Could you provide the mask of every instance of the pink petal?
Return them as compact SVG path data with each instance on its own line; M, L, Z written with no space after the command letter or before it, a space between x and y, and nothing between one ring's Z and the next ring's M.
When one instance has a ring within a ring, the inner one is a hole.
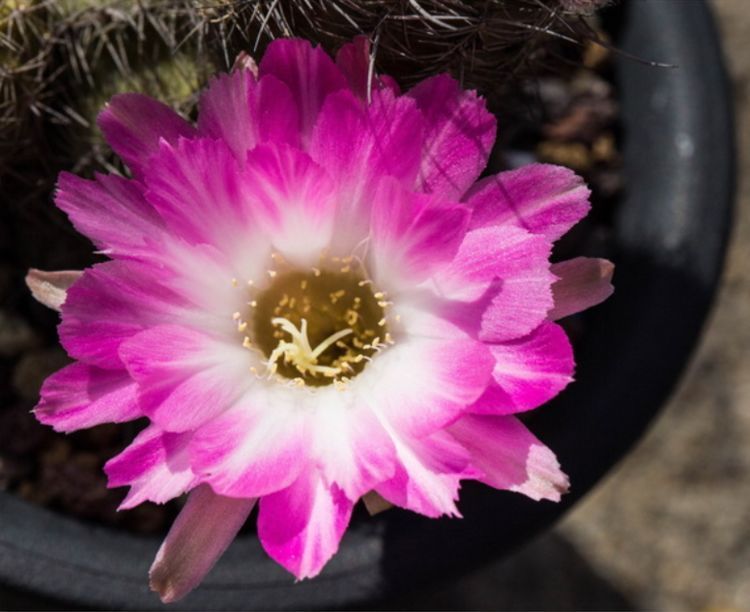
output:
M539 327L526 337L501 344L494 344L489 347L496 361L493 373L493 378L496 384L483 395L470 409L474 412L493 414L508 414L533 409L552 399L573 380L574 364L573 351L565 333L560 326L545 321Z
M198 331L174 325L163 325L150 328L123 342L119 350L120 356L131 375L140 385L139 398L143 411L164 430L175 432L192 430L225 410L234 403L251 384L249 354L235 337L235 344L215 340Z
M69 432L109 422L119 423L136 419L142 416L137 400L136 392L137 386L124 370L104 370L81 363L74 363L60 370L46 379L40 392L40 401L34 411L38 420L47 425L51 425L56 431Z
M611 283L614 270L614 266L609 260L579 257L552 265L551 271L559 279L552 286L554 306L548 314L549 319L557 320L587 309L604 301L615 291Z
M481 396L490 381L494 360L488 348L482 343L464 337L463 339L427 338L415 338L403 339L373 360L354 381L367 391L369 401L397 432L417 438L433 433L454 420L471 404Z
M454 258L464 237L469 218L469 211L461 205L452 206L442 205L431 196L407 191L393 179L384 179L379 184L374 196L371 223L372 249L374 276L379 285L393 289L401 285L412 285L430 276L434 270Z
M145 501L150 501L161 504L181 495L196 485L198 481L190 466L188 447L192 433L166 433L156 426L152 425L142 431L126 449L106 463L104 469L108 477L108 487L130 486L130 490L119 509L130 509Z
M425 289L427 282L412 291L406 290L398 295L398 304L394 306L395 310L388 314L394 318L397 314L399 318L399 326L408 331L410 337L433 340L464 341L472 337L460 319L457 323L446 318L440 310L445 310L445 303L440 301L439 292ZM474 307L472 303L470 307L475 317L481 317L481 309L474 313ZM478 328L478 321L473 321L474 328Z
M249 515L255 503L256 499L235 499L217 495L206 485L201 485L189 494L187 503L180 513L159 550L149 572L151 589L159 593L163 603L171 603L180 599L197 587L231 543Z
M379 176L386 174L411 185L417 176L422 162L422 146L427 127L426 123L414 100L405 96L399 96L390 89L382 89L372 93L372 99L367 108L369 130L374 137L370 157Z
M158 151L160 138L175 145L179 137L191 138L195 136L195 129L166 105L142 94L127 93L113 96L98 118L98 124L111 147L125 162L137 176L146 165L150 157Z
M215 336L227 339L235 345L243 339L238 333L237 322L232 318L235 312L246 312L248 304L246 279L258 279L266 275L270 250L270 244L257 225L250 228L239 225L216 246L207 243L193 244L183 241L176 241L155 246L154 251L160 260L159 281L165 289L169 290L189 305L183 318L188 326L202 329Z
M346 89L328 96L315 125L310 144L310 154L336 181L339 203L337 226L348 228L343 236L337 236L341 251L350 250L367 235L372 195L378 181L384 176L391 176L407 184L413 184L420 163L423 120L414 100L404 97L396 97L390 92L374 92L372 104L367 105Z
M249 225L249 217L240 187L239 165L228 146L221 140L201 139L192 140L180 139L174 147L162 139L158 153L152 157L151 165L144 172L144 179L147 187L146 198L158 211L171 231L189 242L222 245Z
M542 234L552 241L556 240L588 213L590 206L588 199L590 192L581 178L568 168L543 164L532 164L518 169L500 173L486 178L476 184L465 197L467 204L473 208L472 227L483 227L489 225L512 224L536 234Z
M351 91L364 101L368 99L368 80L370 76L371 57L370 52L370 39L366 36L360 35L353 38L351 43L344 44L336 54L336 64L348 81ZM397 84L391 77L384 75L379 75L373 71L370 92L383 88L391 89L395 95L399 93Z
M456 506L461 479L477 477L478 473L471 467L469 454L453 437L441 431L430 436L418 439L406 437L397 441L398 461L396 473L392 479L379 484L376 488L377 493L394 505L406 508L432 518L444 515L459 517L460 513Z
M274 76L266 76L258 82L250 70L237 70L229 74L220 75L212 80L200 97L198 127L200 135L215 139L223 139L240 162L244 162L246 152L262 142L298 144L299 127L297 121L297 110L289 88Z
M86 180L71 174L63 172L59 177L55 201L58 207L67 213L77 230L90 238L98 247L109 255L140 256L151 254L149 244L162 234L163 223L157 213L143 197L141 184L115 176L97 174L94 180Z
M467 415L449 427L450 433L469 450L474 465L485 474L479 480L495 488L519 492L535 500L546 499L559 502L562 494L568 490L568 478L561 470L553 452L539 441L519 420L512 416Z
M349 405L342 401L329 401L316 412L312 420L315 432L314 453L325 481L336 484L352 502L356 502L360 497L372 489L376 484L393 476L395 467L395 449L390 436L373 412L367 407Z
M478 229L468 232L455 257L449 266L437 273L436 282L442 295L450 301L443 304L443 315L486 342L501 342L525 336L545 320L553 304L551 288L554 277L549 270L548 259L551 247L547 239L512 226L498 226Z
M421 190L449 200L458 200L475 181L486 166L495 139L496 127L495 117L486 109L485 101L473 91L463 91L456 80L445 73L422 81L406 94L415 98L426 119L427 129L423 153L423 158L418 185Z
M110 369L123 369L123 364L119 354L119 346L123 341L151 325L179 320L182 315L184 304L171 292L163 287L155 270L146 265L130 261L109 261L85 270L81 278L68 290L66 300L62 308L62 321L58 329L61 342L70 356L93 365Z
M255 393L249 394L234 407L201 427L197 431L191 445L191 454L194 468L218 493L235 497L259 497L279 490L290 485L302 470L309 451L309 435L306 415L296 407L274 397L272 392L265 394L260 390Z
M333 232L336 206L336 190L327 173L305 153L289 146L259 145L249 153L244 175L245 199L253 209L264 230L268 233L273 244L285 258L299 265L313 265L319 261L320 251L329 244Z
M290 487L261 499L258 523L258 533L261 543L268 554L299 579L315 577L325 564L336 553L341 538L350 520L353 504L336 485L327 486L314 470L303 473Z
M54 310L60 311L62 306L65 301L67 292L71 285L80 278L83 272L76 270L68 270L47 272L35 269L30 269L25 277L25 281L33 296L37 301Z
M327 96L332 93L348 86L345 77L321 47L313 47L308 41L297 39L278 39L269 45L259 65L259 73L262 79L265 75L272 75L284 82L291 92L298 111L300 129L303 143L307 143L320 110Z

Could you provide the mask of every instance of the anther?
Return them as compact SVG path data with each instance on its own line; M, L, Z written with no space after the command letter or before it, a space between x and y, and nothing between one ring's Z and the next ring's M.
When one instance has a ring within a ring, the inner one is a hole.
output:
M331 302L335 304L336 302L346 294L345 290L341 289L331 293L329 295Z
M348 325L353 326L356 324L359 316L357 312L351 309L346 311L345 318Z

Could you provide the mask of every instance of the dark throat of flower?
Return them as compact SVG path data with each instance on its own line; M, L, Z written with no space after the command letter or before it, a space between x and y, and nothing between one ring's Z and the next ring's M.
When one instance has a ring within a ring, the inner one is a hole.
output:
M245 317L235 312L238 328L243 335L243 345L263 354L267 370L257 374L285 379L298 386L320 387L333 384L344 389L347 382L361 372L376 353L394 342L387 328L387 310L390 304L384 293L377 291L366 277L360 263L350 258L332 258L328 265L307 270L283 269L269 271L270 282L254 294Z

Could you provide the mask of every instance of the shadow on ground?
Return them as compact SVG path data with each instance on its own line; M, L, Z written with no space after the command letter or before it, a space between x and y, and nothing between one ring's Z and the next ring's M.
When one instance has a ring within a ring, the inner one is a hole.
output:
M387 610L518 610L635 610L639 607L627 598L601 576L581 553L568 541L553 531L538 538L515 554L480 571L447 585L427 588L404 597L378 603L375 608Z

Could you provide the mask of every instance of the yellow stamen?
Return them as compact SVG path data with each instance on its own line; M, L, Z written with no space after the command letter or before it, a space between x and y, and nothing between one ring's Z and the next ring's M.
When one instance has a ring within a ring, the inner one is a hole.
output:
M273 375L277 370L279 358L294 366L302 374L321 375L333 378L341 373L342 368L318 365L318 357L328 348L344 337L352 333L352 329L347 328L334 333L320 343L313 349L310 344L307 332L307 320L303 318L299 329L290 321L283 317L274 317L271 322L291 336L291 341L281 340L269 357L268 362L269 374Z

